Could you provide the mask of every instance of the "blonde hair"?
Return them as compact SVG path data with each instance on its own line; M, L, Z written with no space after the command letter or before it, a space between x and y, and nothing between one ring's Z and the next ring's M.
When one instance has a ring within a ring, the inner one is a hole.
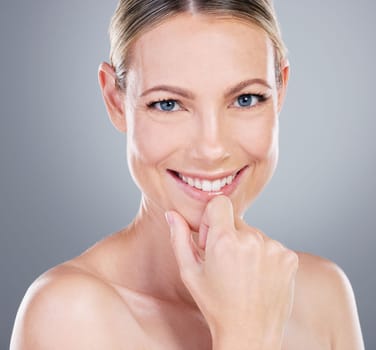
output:
M236 18L250 22L261 28L267 33L273 44L274 48L276 79L278 87L281 82L281 60L287 56L287 50L282 39L280 29L272 2L272 0L211 0L120 0L116 10L112 18L109 30L111 47L110 52L110 62L115 70L117 78L117 86L121 89L126 89L125 83L127 70L132 54L131 46L140 35L155 25L170 17L186 12Z

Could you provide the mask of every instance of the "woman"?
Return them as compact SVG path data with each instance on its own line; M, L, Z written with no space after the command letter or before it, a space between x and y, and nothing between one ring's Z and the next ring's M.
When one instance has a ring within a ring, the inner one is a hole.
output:
M340 349L364 349L355 302L350 283L341 269L332 262L312 255L294 252L243 221L243 213L270 180L278 160L278 118L285 96L289 73L289 66L272 5L266 0L242 1L129 1L120 1L111 26L111 64L100 64L99 81L110 119L118 130L127 134L127 152L130 171L142 194L139 213L129 226L103 240L79 256L46 272L29 289L18 312L10 349Z

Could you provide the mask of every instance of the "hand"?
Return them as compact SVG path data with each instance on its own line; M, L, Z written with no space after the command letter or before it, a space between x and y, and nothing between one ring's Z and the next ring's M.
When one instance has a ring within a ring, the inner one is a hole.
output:
M200 258L199 249L193 240L191 232L187 223L181 215L174 211L168 212L168 219L170 226L172 246L178 263L182 280L191 294L207 321L213 336L217 337L223 334L229 334L249 337L256 342L262 342L266 339L278 342L282 340L285 327L291 313L294 293L295 277L298 266L298 255L285 247L280 243L267 237L240 220L235 227L232 203L228 197L222 196L216 196L208 203L202 218L199 231L199 246L205 249L204 259Z

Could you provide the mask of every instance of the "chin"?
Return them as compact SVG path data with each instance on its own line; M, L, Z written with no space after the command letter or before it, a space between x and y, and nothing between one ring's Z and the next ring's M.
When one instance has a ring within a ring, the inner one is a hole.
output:
M196 208L191 207L187 208L175 208L174 210L178 212L185 220L190 228L191 231L198 232L199 230L200 225L206 206L207 205L202 205L202 207L200 208L196 206Z

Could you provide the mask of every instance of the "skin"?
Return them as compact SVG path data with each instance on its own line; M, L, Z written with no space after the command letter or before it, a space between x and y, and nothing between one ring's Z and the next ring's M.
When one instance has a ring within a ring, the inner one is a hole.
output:
M127 152L130 171L143 196L138 215L128 227L105 238L79 256L48 271L35 281L27 292L18 312L11 341L11 349L307 349L364 349L354 295L349 281L341 269L330 260L300 252L294 252L243 221L243 214L271 178L278 160L278 119L286 91L289 73L288 62L282 62L283 86L276 86L271 42L264 32L252 24L200 15L183 14L166 21L142 35L134 45L134 57L127 75L127 91L116 90L114 72L108 64L101 64L99 72L99 82L111 121L118 130L127 133ZM172 170L201 177L215 176L245 168L232 193L225 195L219 193L203 200L189 196L167 170ZM194 96L189 97L170 92L158 90L141 97L145 91L160 84L180 87ZM254 97L254 104L248 108L239 106L239 96L246 94L265 94L268 98L262 103ZM146 106L159 99L178 100L171 112L160 111L161 105ZM246 79L261 79L264 83L253 83L229 95L224 93ZM167 211L169 223L164 218Z

